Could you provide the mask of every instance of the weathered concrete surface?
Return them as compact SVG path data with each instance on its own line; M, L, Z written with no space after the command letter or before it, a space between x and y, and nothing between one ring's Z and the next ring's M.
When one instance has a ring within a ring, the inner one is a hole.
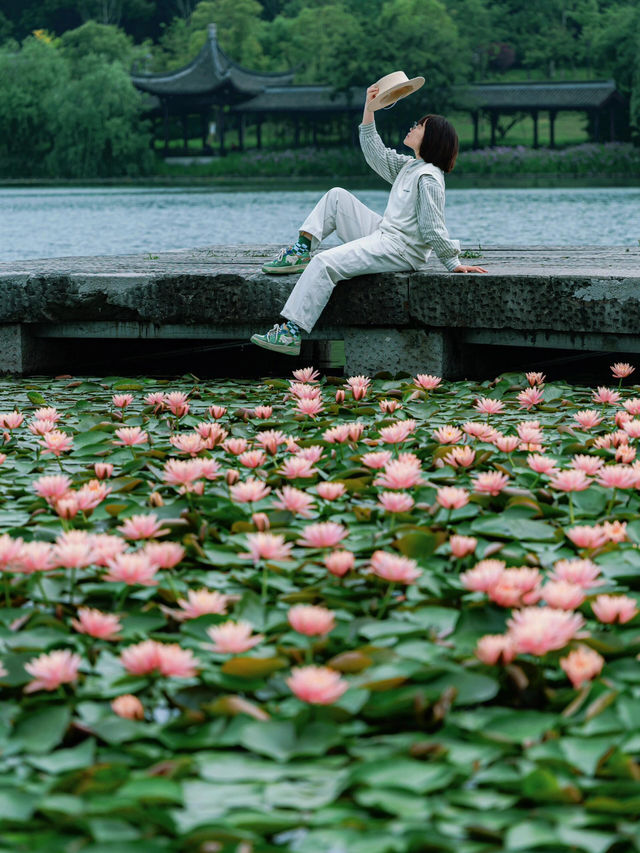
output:
M311 338L344 338L349 372L374 372L380 369L437 372L450 377L464 374L464 344L470 342L616 350L640 350L640 248L608 247L483 248L481 257L466 259L466 264L480 264L490 271L487 275L448 274L434 258L426 271L364 276L339 285ZM297 276L276 277L263 275L260 265L273 256L278 247L216 246L156 255L49 259L0 264L0 322L7 330L0 348L0 371L29 372L44 369L50 361L54 339L67 337L180 338L242 338L275 322Z

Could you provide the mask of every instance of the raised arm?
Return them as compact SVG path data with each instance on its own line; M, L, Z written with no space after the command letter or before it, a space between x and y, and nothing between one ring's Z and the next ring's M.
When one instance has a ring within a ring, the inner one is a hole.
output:
M369 166L386 181L393 183L398 173L406 163L413 159L409 156L398 154L394 149L386 148L376 130L374 113L368 107L371 100L377 95L379 90L377 85L369 86L367 91L362 123L359 128L360 143L365 159Z

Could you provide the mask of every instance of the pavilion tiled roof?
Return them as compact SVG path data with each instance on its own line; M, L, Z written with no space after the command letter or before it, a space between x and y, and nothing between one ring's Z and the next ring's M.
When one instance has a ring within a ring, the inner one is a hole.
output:
M469 107L475 106L486 109L572 109L581 110L601 107L613 96L619 97L614 80L600 80L598 81L552 82L493 83L473 84L457 89L458 99Z
M294 75L294 70L278 73L255 72L244 68L229 58L218 44L216 25L211 23L208 28L207 41L199 53L189 64L175 71L151 74L132 73L131 80L139 90L161 97L197 96L212 95L218 91L222 97L221 102L225 103L251 98L263 91L268 86L282 86L290 83Z
M454 99L459 107L468 108L508 110L543 109L572 109L581 110L601 107L612 98L621 99L613 80L596 81L524 83L504 84L500 83L474 84L454 87ZM246 113L267 113L338 112L362 108L362 87L350 89L350 95L345 92L336 93L330 86L318 86L270 85L254 98L234 107L236 111Z
M335 93L331 87L306 85L304 86L269 86L257 96L235 108L237 111L246 112L336 112L362 108L362 93L360 88L352 90L351 100L345 92Z

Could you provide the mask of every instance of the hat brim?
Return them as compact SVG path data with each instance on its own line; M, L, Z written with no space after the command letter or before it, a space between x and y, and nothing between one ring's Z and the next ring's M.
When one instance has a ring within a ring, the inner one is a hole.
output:
M377 96L369 102L368 109L374 111L392 105L402 98L406 97L419 89L424 85L425 81L424 77L419 76L395 85L380 95Z

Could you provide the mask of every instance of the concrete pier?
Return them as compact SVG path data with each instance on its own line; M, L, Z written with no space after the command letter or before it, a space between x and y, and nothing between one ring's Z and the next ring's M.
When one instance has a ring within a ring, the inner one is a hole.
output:
M434 373L452 379L464 376L469 366L469 344L523 346L591 351L640 352L640 247L494 247L470 252L464 263L482 265L490 271L487 275L449 274L434 257L425 271L362 276L338 285L310 341L344 340L346 370L351 374L380 372ZM274 323L298 276L267 276L261 272L262 263L273 257L279 246L215 246L160 254L35 260L0 264L0 372L20 374L57 372L66 366L61 362L65 339L202 339L246 340L256 330L262 331Z

